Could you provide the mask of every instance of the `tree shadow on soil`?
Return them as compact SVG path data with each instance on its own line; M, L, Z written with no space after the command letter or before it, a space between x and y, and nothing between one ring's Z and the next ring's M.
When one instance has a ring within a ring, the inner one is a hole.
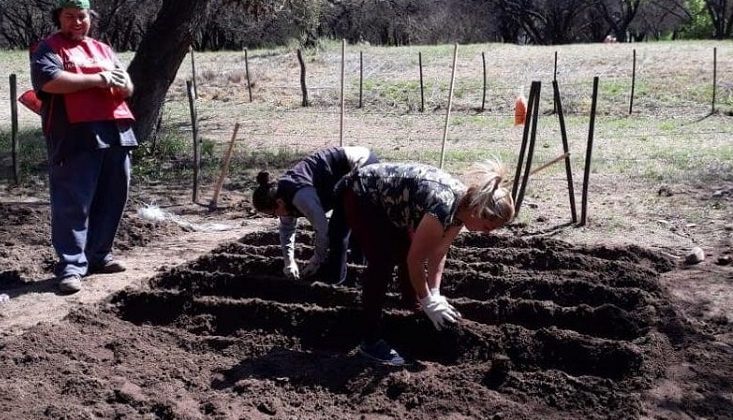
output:
M388 366L375 364L354 354L298 351L276 347L263 356L244 360L229 369L221 369L211 384L212 388L219 390L231 388L236 392L245 392L247 379L270 380L282 385L288 384L297 387L314 387L325 388L334 393L347 394L359 393L369 394L375 391L382 380L391 373L406 370L414 373L423 370L424 366L419 363L414 363L403 366Z
M530 232L525 232L521 235L527 237L540 236L552 236L558 234L562 232L568 228L576 226L574 222L567 222L565 223L538 230Z
M684 395L681 399L677 400L666 399L660 402L659 406L671 411L684 413L693 418L728 418L733 412L733 401L731 401L730 396L733 391L733 382L728 373L721 374L712 372L708 369L702 368L703 371L699 371L695 383L704 385L696 387L693 394Z

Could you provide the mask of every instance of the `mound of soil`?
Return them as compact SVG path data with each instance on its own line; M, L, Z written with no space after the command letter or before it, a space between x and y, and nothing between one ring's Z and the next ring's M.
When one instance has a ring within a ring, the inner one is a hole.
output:
M671 260L640 248L588 248L551 240L462 235L451 250L444 275L443 292L465 318L458 326L438 333L423 314L401 309L397 289L389 292L384 315L386 339L411 362L404 368L388 368L368 363L353 352L359 341L360 293L357 287L337 287L319 282L309 283L282 279L277 234L259 232L222 246L195 261L155 276L146 290L127 290L115 295L104 309L77 311L61 325L40 326L20 336L0 341L0 387L6 390L0 398L0 405L11 418L49 417L54 418L116 418L150 416L161 418L437 418L638 418L646 415L642 395L662 379L680 347L708 339L676 312L658 281L659 273L674 268ZM350 266L349 275L358 286L364 267ZM298 248L298 259L307 260L313 249L305 245ZM311 233L302 233L298 243L310 243Z
M0 203L0 265L0 288L36 281L53 276L56 259L56 255L51 245L50 206L46 203ZM138 247L144 246L153 241L179 234L182 230L178 225L170 221L152 222L140 219L132 211L123 216L115 241L115 249L123 251Z

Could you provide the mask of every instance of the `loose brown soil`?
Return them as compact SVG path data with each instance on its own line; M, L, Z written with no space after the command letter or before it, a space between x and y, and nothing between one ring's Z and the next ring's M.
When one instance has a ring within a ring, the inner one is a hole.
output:
M559 165L531 178L520 217L506 236L464 236L450 252L443 290L466 319L456 328L438 334L423 315L402 310L392 294L385 312L388 340L411 361L408 367L389 369L370 365L353 354L358 338L360 267L351 267L357 286L348 289L281 279L275 235L270 221L244 219L250 207L221 200L230 209L210 214L191 201L183 177L165 182L155 174L132 183L139 203L159 203L192 222L233 222L237 228L224 232L188 232L169 222L155 225L137 219L132 209L123 222L115 247L130 269L122 274L86 277L81 293L59 297L51 273L55 259L49 241L47 204L28 204L26 198L37 200L42 181L0 193L0 294L7 293L11 300L0 304L0 418L221 418L494 418L733 418L733 266L723 264L733 253L733 180L730 175L730 80L718 75L720 114L708 117L711 50L717 47L719 69L731 68L730 43L663 43L534 47L499 45L461 46L446 168L461 174L470 160L503 154L513 166L522 132L510 122L516 87L541 78L549 86L553 52L560 50L559 76L572 154L577 205L587 137L592 76L601 75L601 94L589 194L589 225L581 228L570 225L566 183ZM246 118L246 141L237 146L227 196L248 195L256 170L282 170L290 159L339 139L339 46L308 55L312 107L301 108L295 51L251 53L255 101L248 101L244 84L229 76L243 69L240 53L199 53L200 131L220 149L228 141L234 121ZM414 160L436 165L443 130L452 53L447 48L422 46L397 50L364 47L367 79L375 88L365 90L364 110L356 110L356 47L350 49L345 142L373 147L387 160ZM189 121L184 82L191 77L184 65L166 103L166 127L178 136ZM542 113L535 166L560 154L560 139L555 116ZM418 48L426 55L427 112L417 112L415 80ZM639 53L638 93L633 115L626 117L632 48ZM479 114L482 51L490 56L487 111ZM701 246L708 258L700 264L687 267L680 262L692 246ZM38 117L20 108L21 130L39 128ZM27 66L27 56L19 56L18 67L9 59L0 64L9 74ZM552 95L543 94L542 110L552 109ZM29 86L27 71L19 73L19 86ZM159 161L163 173L180 164ZM0 120L9 122L8 107L0 107ZM307 259L312 248L302 246L298 258Z
M0 203L0 245L0 288L13 286L42 277L52 277L56 259L50 242L50 209L47 202L31 203ZM184 231L176 224L169 221L152 222L135 217L134 212L128 212L123 217L115 242L115 248L120 251L125 251L138 247L142 247L166 237L174 236Z
M358 418L636 418L661 415L724 418L733 412L729 395L733 389L731 347L719 338L732 335L730 324L722 321L713 326L697 322L678 308L664 283L671 273L680 273L670 257L638 247L585 247L545 238L462 235L450 252L442 289L465 318L457 327L437 333L424 315L401 309L395 289L391 291L385 312L386 339L410 360L406 368L377 367L359 358L353 351L359 340L360 297L358 287L363 267L351 266L350 274L358 286L341 288L317 282L288 281L282 276L276 232L257 232L223 245L196 260L156 275L146 287L125 290L112 296L104 307L78 309L61 324L45 324L0 342L0 405L8 418ZM306 259L313 250L306 245L298 248L298 258ZM308 233L302 233L298 243L309 243Z

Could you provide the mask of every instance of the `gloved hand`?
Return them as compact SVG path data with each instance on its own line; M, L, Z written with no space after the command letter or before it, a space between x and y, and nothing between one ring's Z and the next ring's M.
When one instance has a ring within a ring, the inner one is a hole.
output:
M294 259L289 260L291 261L286 261L283 270L284 275L290 279L296 279L294 280L300 279L300 275L299 271L298 266Z
M119 69L115 69L110 72L112 77L111 84L114 88L115 87L126 89L131 85L131 81L129 75L125 70Z
M104 82L105 87L111 87L113 84L113 72L111 71L103 71L98 73L97 73L102 79Z
M314 255L315 256L311 257L305 268L303 269L302 273L303 277L309 277L315 275L319 268L321 264L320 260Z
M451 309L455 311L459 314L459 317L461 317L457 310L449 303L445 297L441 295L440 291L437 287L435 288L431 288L430 290L430 294L434 297L440 299Z
M443 296L429 294L424 298L420 299L420 303L423 310L428 317L432 322L436 329L440 331L447 323L454 323L463 316L451 306Z

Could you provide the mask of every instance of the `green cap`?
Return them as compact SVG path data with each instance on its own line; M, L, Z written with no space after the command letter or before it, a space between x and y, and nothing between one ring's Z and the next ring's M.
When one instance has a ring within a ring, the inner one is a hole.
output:
M90 0L58 0L57 8L69 8L86 9L90 9Z

